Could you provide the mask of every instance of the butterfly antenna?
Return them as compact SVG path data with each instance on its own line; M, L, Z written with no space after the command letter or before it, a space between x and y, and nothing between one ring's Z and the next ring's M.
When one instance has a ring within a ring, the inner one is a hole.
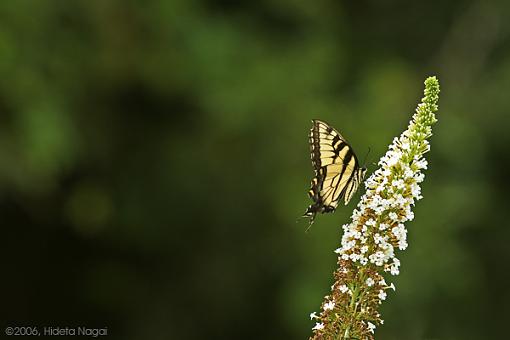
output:
M368 147L368 150L364 158L363 165L364 163L364 167L365 167L367 158L370 153L371 149L372 148Z

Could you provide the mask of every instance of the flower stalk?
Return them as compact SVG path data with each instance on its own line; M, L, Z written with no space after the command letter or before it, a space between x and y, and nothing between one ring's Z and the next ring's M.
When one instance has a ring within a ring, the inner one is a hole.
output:
M396 290L393 283L387 284L383 274L399 275L400 262L394 252L407 249L407 232L404 223L413 219L414 215L411 209L417 200L422 198L420 184L424 178L422 170L427 169L427 162L423 155L431 149L428 140L432 135L431 128L436 121L435 113L438 108L439 83L436 77L430 77L425 80L424 96L407 128L399 137L394 139L388 150L378 163L379 167L365 182L366 191L352 215L350 223L343 226L343 234L340 248L335 251L338 255L338 267L334 274L334 282L331 288L331 293L326 296L322 304L320 314L313 313L309 316L316 321L311 339L374 339L374 330L384 322L377 310L386 298L388 289Z

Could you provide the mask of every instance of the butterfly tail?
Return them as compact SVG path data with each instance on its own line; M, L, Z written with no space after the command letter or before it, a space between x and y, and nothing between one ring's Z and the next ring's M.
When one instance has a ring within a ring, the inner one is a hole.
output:
M317 212L314 208L313 206L309 206L307 210L301 217L302 218L309 218L309 224L305 232L308 232L314 222Z

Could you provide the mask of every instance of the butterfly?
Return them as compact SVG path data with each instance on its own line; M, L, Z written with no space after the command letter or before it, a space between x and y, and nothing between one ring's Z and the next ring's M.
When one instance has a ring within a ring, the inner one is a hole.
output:
M335 211L339 201L343 198L346 206L350 200L365 176L367 169L359 166L358 160L352 148L341 134L324 121L318 120L312 120L313 124L309 136L309 141L311 153L311 158L315 174L311 182L311 187L308 193L313 202L304 213L303 217L310 217L309 229L313 223L317 213L327 213Z

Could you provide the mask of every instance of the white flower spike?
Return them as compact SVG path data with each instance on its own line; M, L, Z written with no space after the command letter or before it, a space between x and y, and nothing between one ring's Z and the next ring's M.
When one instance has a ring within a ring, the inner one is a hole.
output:
M339 267L334 273L335 281L331 294L326 296L322 311L318 317L310 339L373 339L376 326L383 323L378 310L379 305L387 298L386 289L396 289L393 283L388 287L382 274L399 275L400 261L396 256L398 251L408 248L406 222L415 218L412 208L416 202L422 198L420 183L425 179L422 170L427 169L428 163L422 156L431 149L427 139L432 135L431 126L436 122L435 113L438 108L439 81L434 77L429 77L425 82L425 94L408 127L399 137L394 139L388 150L378 163L380 167L365 181L366 191L351 216L351 222L342 226L343 234L340 247L336 250Z

